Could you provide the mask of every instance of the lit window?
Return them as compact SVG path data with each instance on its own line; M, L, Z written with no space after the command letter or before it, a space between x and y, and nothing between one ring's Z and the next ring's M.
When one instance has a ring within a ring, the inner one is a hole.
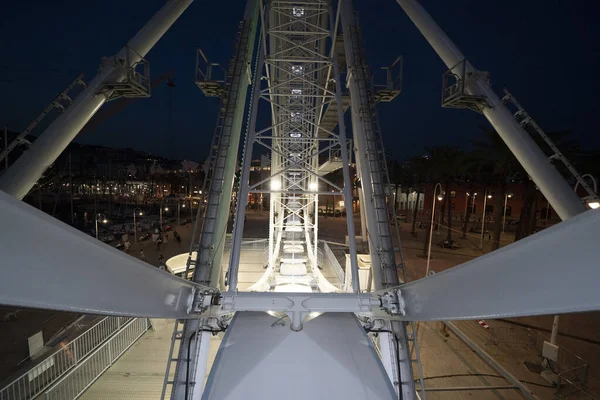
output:
M292 10L292 15L295 17L300 18L298 17L303 17L305 13L305 11L303 7L293 7Z
M301 75L303 72L303 66L301 65L292 65L291 68L292 73L295 75Z

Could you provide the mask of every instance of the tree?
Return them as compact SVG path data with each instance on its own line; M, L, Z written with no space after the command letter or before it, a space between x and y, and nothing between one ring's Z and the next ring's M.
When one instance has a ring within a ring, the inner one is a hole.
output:
M456 182L462 179L466 163L464 153L456 147L450 146L437 146L439 147L426 148L430 156L429 162L427 163L430 175L435 181L439 181L443 185L445 192L444 204L442 204L441 213L447 212L447 235L446 240L450 245L452 242L452 185Z
M469 221L472 211L472 207L468 203L473 200L476 186L480 180L481 166L479 158L472 153L466 155L464 174L464 180L467 184L467 188L469 196L467 197L467 201L462 230L462 239L466 239Z
M507 191L509 181L513 181L519 177L523 177L523 172L516 159L512 153L495 130L491 128L481 127L484 137L484 141L473 141L473 144L476 149L473 154L475 158L480 164L480 174L487 187L493 188L494 198L494 223L492 235L492 250L498 249L499 247L504 209L504 201Z
M415 203L413 208L412 223L411 236L416 237L417 236L416 231L416 225L418 206L420 198L420 194L424 188L425 175L426 167L425 159L422 157L416 157L409 160L409 164L411 167L411 171L413 176L412 185L413 189L417 192Z

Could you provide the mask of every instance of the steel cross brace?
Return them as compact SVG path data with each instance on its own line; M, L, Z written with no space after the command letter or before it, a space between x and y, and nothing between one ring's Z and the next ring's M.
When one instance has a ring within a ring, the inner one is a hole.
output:
M357 313L380 319L397 319L405 313L398 288L381 294L373 293L285 293L263 292L226 292L218 294L208 293L197 295L192 311L196 312L205 317L231 313L237 311L253 311L278 312L287 314L291 322L291 329L297 331L302 329L304 319L311 313L338 312L346 312Z

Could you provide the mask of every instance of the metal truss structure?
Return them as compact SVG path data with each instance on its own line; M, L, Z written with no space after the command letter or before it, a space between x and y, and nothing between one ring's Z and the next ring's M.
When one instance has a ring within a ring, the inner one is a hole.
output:
M194 269L192 281L180 279L115 250L19 201L103 103L116 96L146 96L148 63L142 58L192 0L170 0L101 72L0 180L0 219L4 222L0 231L3 267L0 271L0 304L75 312L177 319L168 363L176 366L173 380L166 372L163 396L175 399L268 398L305 398L314 390L316 397L333 398L416 399L412 349L419 360L413 321L509 317L600 310L597 238L600 234L600 210L587 210L529 136L491 90L487 75L477 72L416 0L397 0L451 70L445 77L445 106L476 109L490 121L564 221L537 234L442 273L406 283L396 220L387 198L389 182L375 103L394 98L400 91L390 84L378 98L364 53L360 27L350 0L248 0L224 79L217 80L203 52L199 61L198 85L207 95L219 97L221 102L203 190L206 205L197 212L198 235L192 239L187 269ZM318 217L319 195L341 194L346 210L352 284L347 293L328 282L319 270L318 243ZM253 192L270 196L268 261L264 275L244 292L239 286L245 213L248 197ZM361 291L353 218L350 168L353 151L360 187L361 208L367 232L374 290ZM252 154L257 149L271 153L271 176L252 185L249 179ZM251 82L250 108L237 201L233 200L234 178L249 86ZM333 154L339 155L343 178L342 186L323 177L318 167ZM209 333L227 329L205 388ZM232 205L235 209L233 237L226 280L221 269L227 221ZM378 325L380 357L364 330ZM351 106L352 146L346 131L344 110ZM271 118L267 126L259 126L259 109L269 109ZM475 298L463 288L475 286L486 296ZM548 289L559 282L566 289L557 294ZM340 64L338 49L344 47L344 68ZM289 321L289 329L277 329L282 320Z
M324 128L320 122L324 111L335 103L341 118L341 92L335 58L336 28L328 1L272 1L261 5L262 33L262 51L258 57L249 127L245 145L240 189L235 221L229 276L229 290L236 290L245 210L249 193L267 193L270 199L269 224L269 255L266 275L251 289L256 290L282 289L289 284L300 290L332 291L336 289L324 279L317 263L318 227L318 197L319 193L338 194L351 199L350 161L343 117L337 132ZM271 153L271 177L253 184L249 183L250 163L255 144ZM319 175L320 160L333 151L341 153L344 185L341 187ZM351 202L346 202L351 254L352 271L357 274L357 265ZM258 129L256 128L257 114L262 102L271 109L271 125ZM261 85L263 64L265 69L265 85ZM328 184L333 191L326 190Z

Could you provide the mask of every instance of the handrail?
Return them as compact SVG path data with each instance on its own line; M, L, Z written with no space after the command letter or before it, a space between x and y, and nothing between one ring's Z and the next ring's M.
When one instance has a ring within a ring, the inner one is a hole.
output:
M31 368L0 390L0 400L28 400L33 399L47 388L68 371L74 367L100 344L117 331L131 318L123 317L105 317L69 343L52 353L41 362Z
M129 321L119 332L107 340L99 347L74 368L73 368L47 390L44 394L44 400L53 400L76 399L86 390L126 351L147 331L151 324L149 318L134 318Z
M324 248L325 254L331 265L339 280L342 284L345 282L345 276L344 271L341 266L339 262L333 253L329 246L327 242L324 241L323 244L324 244Z

